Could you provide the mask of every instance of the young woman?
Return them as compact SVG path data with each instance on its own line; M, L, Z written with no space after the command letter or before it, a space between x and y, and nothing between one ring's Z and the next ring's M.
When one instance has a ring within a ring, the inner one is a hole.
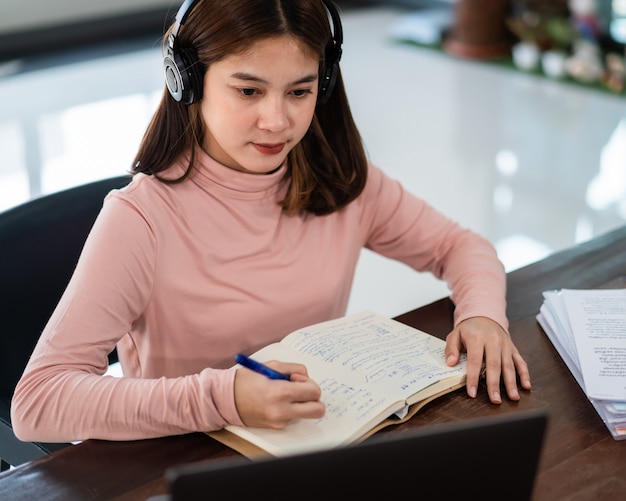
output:
M368 162L349 107L338 64L341 53L341 24L332 3L320 0L186 0L165 42L166 91L139 149L130 186L108 195L67 289L43 333L15 393L11 408L14 430L22 440L55 442L89 439L134 439L219 429L229 423L278 428L297 418L318 418L325 412L318 385L307 376L306 367L285 360L268 363L274 369L291 375L291 381L273 380L246 369L232 367L237 352L250 353L298 328L344 315L359 254L363 246L448 281L456 307L453 331L447 337L446 354L448 365L456 364L462 351L467 351L467 393L474 398L482 364L486 365L487 390L492 403L501 403L501 379L511 400L519 400L517 377L524 389L531 389L528 367L509 337L505 312L505 273L490 243L440 214ZM108 353L117 347L124 374L123 378L105 377Z

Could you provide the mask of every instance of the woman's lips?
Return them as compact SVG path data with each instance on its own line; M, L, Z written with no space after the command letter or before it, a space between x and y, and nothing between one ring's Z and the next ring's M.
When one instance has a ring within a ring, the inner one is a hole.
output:
M274 155L279 154L283 149L286 143L276 143L272 144L260 143L253 143L254 147L261 153L265 155Z

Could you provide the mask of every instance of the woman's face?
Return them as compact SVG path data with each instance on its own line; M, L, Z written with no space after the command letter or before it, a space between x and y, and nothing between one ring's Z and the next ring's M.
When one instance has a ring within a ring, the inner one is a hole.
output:
M261 174L272 171L281 165L289 152L303 138L309 127L315 110L318 88L318 58L291 36L265 39L255 44L245 53L230 56L210 65L204 78L204 88L201 111L206 128L202 148L214 159L232 169Z

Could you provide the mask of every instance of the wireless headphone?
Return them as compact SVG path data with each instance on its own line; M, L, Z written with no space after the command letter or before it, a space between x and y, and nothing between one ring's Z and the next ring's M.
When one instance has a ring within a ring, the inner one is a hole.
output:
M165 52L163 64L166 84L170 94L175 101L182 102L188 105L200 100L202 96L204 69L193 49L179 48L177 35L189 14L200 0L185 0L176 15L174 25L165 45ZM318 93L318 104L325 104L332 94L337 78L342 51L343 33L338 11L331 0L322 0L330 15L333 27L332 45L326 49L325 62L320 79Z

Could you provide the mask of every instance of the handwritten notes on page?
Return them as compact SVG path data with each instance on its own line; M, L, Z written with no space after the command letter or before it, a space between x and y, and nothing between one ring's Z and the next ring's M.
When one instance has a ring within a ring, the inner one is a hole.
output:
M444 378L465 374L465 354L458 365L453 368L446 365L444 352L445 342L440 339L393 320L371 312L360 313L300 329L285 337L281 342L294 349L302 356L303 354L316 360L317 364L328 364L327 369L332 366L341 368L360 380L363 385L386 385L386 394L395 394L398 398L409 399L409 404L413 402L410 397L417 392Z
M544 291L544 302L536 318L594 407L616 439L626 439L626 289L573 290L568 288L557 291Z
M280 360L303 363L307 368L308 374L321 388L321 401L327 406L323 418L295 420L282 430L265 429L228 425L225 430L276 456L281 456L340 446L357 441L392 415L402 411L397 417L402 420L408 415L405 411L407 406L420 403L458 388L466 379L466 359L465 355L454 368L446 365L444 352L445 341L422 331L372 312L366 311L304 327L289 334L279 342L263 347L252 356L259 361Z

